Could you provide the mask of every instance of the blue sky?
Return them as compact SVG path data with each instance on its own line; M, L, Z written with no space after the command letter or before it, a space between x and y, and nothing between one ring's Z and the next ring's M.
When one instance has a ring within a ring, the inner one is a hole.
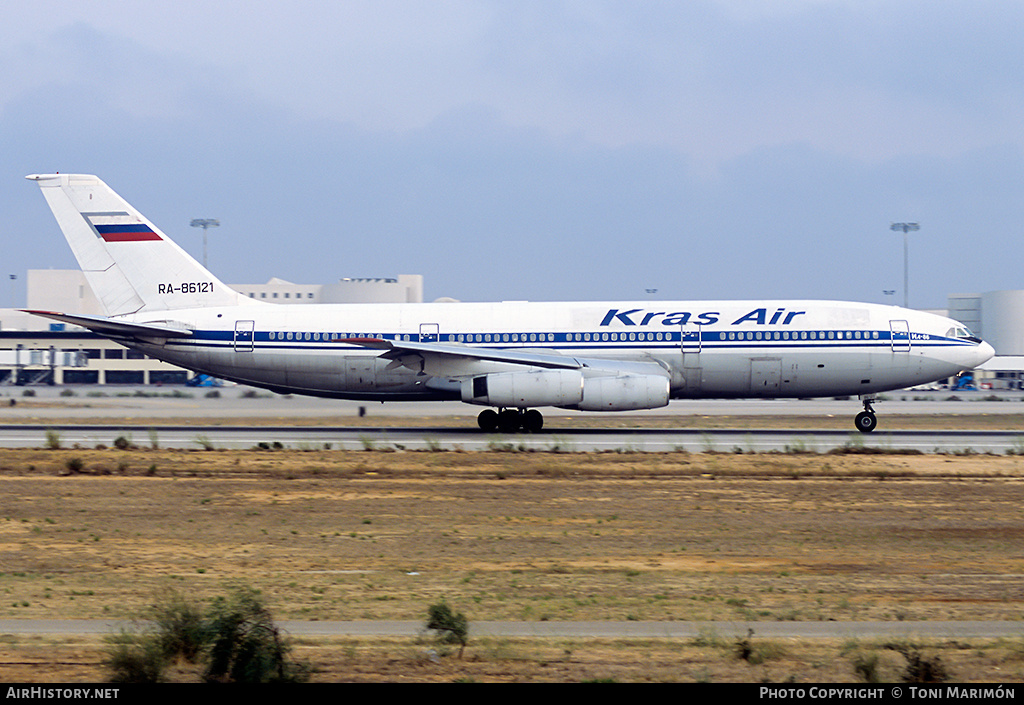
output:
M826 298L903 302L903 248L890 222L917 220L923 229L911 237L910 304L944 308L947 293L1023 288L1020 229L1024 219L1024 63L1020 59L1024 4L1014 1L693 0L688 2L437 1L141 3L60 0L7 7L0 33L0 212L4 273L76 266L42 198L24 174L54 171L96 173L187 249L200 256L201 233L187 226L192 218L215 217L223 224L210 234L210 266L223 281L254 284L274 276L309 284L349 277L423 273L426 296L478 300L644 299L652 287L660 298Z

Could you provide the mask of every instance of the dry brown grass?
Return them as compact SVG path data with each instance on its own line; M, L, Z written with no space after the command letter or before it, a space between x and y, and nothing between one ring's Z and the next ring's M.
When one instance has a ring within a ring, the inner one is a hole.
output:
M424 619L427 606L443 597L472 620L1019 620L1024 570L1024 458L1009 456L628 453L614 454L301 451L110 450L4 450L0 456L0 618L122 618L136 615L167 585L204 600L239 582L261 589L279 620ZM484 680L665 680L854 679L847 647L839 644L779 644L756 666L734 659L731 643L703 644L496 640L471 642L466 663L432 659L426 645L392 640L318 639L300 645L322 669L321 680L443 680L462 677ZM98 678L96 641L17 638L0 648L0 673L8 680ZM1022 678L1019 648L989 643L938 645L957 678L1006 682ZM34 663L67 662L59 671ZM67 470L76 457L82 470Z

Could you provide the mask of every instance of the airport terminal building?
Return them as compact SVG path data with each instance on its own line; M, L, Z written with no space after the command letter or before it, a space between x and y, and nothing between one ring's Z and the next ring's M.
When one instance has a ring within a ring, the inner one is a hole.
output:
M997 356L981 367L978 374L980 383L991 389L1024 389L1024 290L1004 290L975 294L953 294L948 297L948 316L965 324L977 335L993 346Z

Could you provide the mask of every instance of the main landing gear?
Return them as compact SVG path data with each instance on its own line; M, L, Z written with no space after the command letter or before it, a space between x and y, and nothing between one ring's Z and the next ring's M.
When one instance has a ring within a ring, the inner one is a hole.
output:
M856 415L855 420L855 425L858 430L863 433L868 433L874 431L877 425L877 419L872 404L875 400L874 398L863 398L864 411Z
M534 409L503 409L499 412L492 409L487 409L478 414L478 424L481 430L490 433L498 432L505 433L514 433L520 430L530 433L539 432L543 425L543 418L542 413Z

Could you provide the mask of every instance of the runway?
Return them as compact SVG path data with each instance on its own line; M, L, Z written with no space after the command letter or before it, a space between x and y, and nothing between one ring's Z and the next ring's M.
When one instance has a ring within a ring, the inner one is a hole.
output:
M869 449L931 453L1024 453L1024 430L890 430L870 434L830 429L772 429L550 428L534 434L485 434L468 421L464 427L434 426L214 426L193 424L142 426L127 424L24 424L0 426L0 448L44 448L55 439L63 447L112 446L120 436L134 445L197 450L268 448L398 451L454 450L477 451L590 452L791 452L822 453L841 448L857 451Z
M116 418L130 425L134 419L163 419L203 423L238 417L256 419L318 419L334 417L400 417L404 418L463 417L470 426L482 407L456 402L362 402L276 394L243 386L208 389L180 387L86 386L0 387L0 422L44 423L48 420L87 423L91 420ZM547 417L612 419L617 422L637 417L743 416L797 415L811 417L848 417L849 429L853 430L853 418L862 408L857 399L819 399L721 399L674 400L664 408L629 412L580 412L558 409L542 409ZM909 391L886 394L874 405L879 417L879 430L884 430L887 417L911 414L927 414L952 417L983 414L997 417L1024 413L1024 393L1017 391Z
M925 638L1017 638L1020 634L1020 623L1007 621L849 622L842 621L782 622L709 621L705 622L661 621L583 621L573 622L543 621L527 622L475 621L470 624L471 637L528 638L691 639L713 635L722 638L746 637L751 629L757 637L777 639ZM310 621L281 620L275 623L292 636L414 637L424 632L423 622L406 620ZM0 633L11 635L108 635L139 626L139 623L114 620L28 620L0 619Z
M138 445L157 443L165 448L243 449L276 444L296 449L323 448L358 450L519 450L573 452L800 452L824 452L843 447L946 453L1024 453L1023 402L1021 392L895 392L876 403L880 426L873 434L862 434L853 429L853 416L861 409L857 399L767 400L679 400L660 410L599 414L547 409L544 431L532 434L485 434L477 429L475 417L481 408L456 402L382 404L277 395L245 387L208 388L84 387L5 388L0 394L0 447L17 448L44 447L55 433L62 446L110 446L121 435ZM933 429L898 429L900 416L923 415L935 420ZM994 430L958 430L958 417L988 417ZM750 417L763 419L756 429L729 428L730 422L716 426L715 418ZM800 417L806 428L771 428L771 416ZM643 428L642 418L657 418L665 428ZM835 419L850 421L835 429Z

